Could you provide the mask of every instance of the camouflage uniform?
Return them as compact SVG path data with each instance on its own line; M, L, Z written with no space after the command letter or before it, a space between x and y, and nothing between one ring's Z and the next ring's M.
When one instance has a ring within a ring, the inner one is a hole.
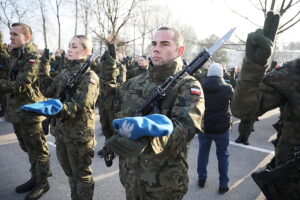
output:
M148 70L148 66L144 67L139 67L136 69L134 69L134 77L147 72Z
M9 53L8 52L8 47L4 44L2 42L2 35L0 31L0 79L5 79L7 75L8 71L8 64L10 57ZM3 116L5 112L6 102L6 98L5 94L1 94L0 92L0 116Z
M0 93L7 93L7 108L5 114L5 119L13 124L14 130L20 145L23 151L27 152L31 166L30 170L33 178L36 184L45 184L48 178L51 174L49 167L49 152L45 136L42 130L41 121L45 119L45 117L33 115L32 113L19 111L20 106L45 100L38 87L37 79L38 77L39 60L37 58L37 53L32 43L30 42L24 46L24 52L21 48L12 50L12 54L9 63L9 74L10 80L0 80ZM15 73L12 71L15 67Z
M197 80L191 76L187 76L182 80L160 104L161 113L167 116L172 120L174 127L174 131L170 136L158 137L147 137L148 144L145 149L139 156L131 158L127 157L119 157L120 180L126 191L126 200L132 200L140 199L147 200L154 199L169 200L175 200L182 199L188 189L188 169L187 156L190 142L196 133L202 130L201 124L204 111L204 98L201 86ZM134 112L139 104L143 101L152 90L170 76L179 71L183 65L181 58L176 59L163 66L155 67L150 65L149 72L142 74L131 79L121 86L114 84L108 84L106 89L114 92L109 93L114 102L111 109L114 113L114 118L121 118L130 116L134 116ZM196 88L201 91L201 95L191 94L191 88ZM108 76L112 69L116 69L116 66L107 69Z
M72 200L92 200L94 188L94 183L92 175L92 171L90 167L94 153L93 149L96 144L94 133L95 125L95 110L96 102L99 92L99 81L98 77L94 71L88 70L83 76L76 88L72 93L70 100L66 99L63 104L63 109L55 119L56 123L54 132L56 141L56 151L58 159L65 173L68 177L71 190L71 194ZM78 71L84 60L77 60L73 61L69 60L66 64L66 68L52 80L48 74L42 74L40 84L46 97L58 97L67 81L72 75Z
M287 63L282 67L269 73L265 74L265 67L259 64L256 64L247 57L245 57L243 63L241 74L236 86L232 106L232 112L235 117L242 118L250 117L253 119L272 109L276 108L285 103L284 109L282 134L275 149L275 167L285 163L289 160L289 157L296 146L300 146L300 90L300 59L295 60ZM300 170L293 169L289 174L288 181L275 184L278 192L281 199L300 199L300 195L299 191L300 185Z

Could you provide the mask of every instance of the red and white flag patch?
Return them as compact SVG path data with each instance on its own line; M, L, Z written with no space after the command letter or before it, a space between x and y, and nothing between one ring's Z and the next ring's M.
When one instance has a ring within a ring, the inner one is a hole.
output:
M96 84L96 80L91 78L89 82L90 83L94 85Z
M201 95L201 90L198 88L191 88L191 94Z
M36 60L34 59L29 59L28 62L31 63L36 63Z

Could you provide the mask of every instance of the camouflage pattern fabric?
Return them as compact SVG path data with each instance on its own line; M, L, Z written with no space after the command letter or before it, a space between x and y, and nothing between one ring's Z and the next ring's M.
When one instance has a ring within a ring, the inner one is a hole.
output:
M95 126L95 111L96 103L99 93L99 80L97 74L93 71L89 69L83 76L76 88L72 91L70 100L63 101L63 109L55 119L55 130L50 132L55 136L57 144L57 156L62 167L66 175L68 176L71 189L72 200L91 199L93 198L94 182L92 176L92 171L90 167L94 153L93 149L96 144L94 132ZM58 97L67 81L72 75L78 71L84 60L69 60L66 64L66 68L53 79L48 74L42 73L40 75L40 85L46 97Z
M21 148L22 150L28 154L31 167L30 169L32 176L36 181L36 184L42 184L46 182L48 177L51 176L50 167L49 156L49 152L47 143L46 138L43 132L42 128L41 123L26 124L17 123L13 123L13 127Z
M18 111L20 106L45 100L45 98L41 93L38 87L37 79L38 75L39 60L37 58L37 53L32 43L25 44L25 48L20 57L21 49L15 49L12 51L12 55L9 61L9 71L7 77L11 77L14 65L16 69L13 80L0 80L0 92L4 93L8 96L7 103L7 108L5 114L5 119L13 124L14 130L20 145L23 151L27 152L31 166L32 177L36 179L37 183L44 183L47 181L47 177L51 175L49 167L49 153L46 140L42 130L41 121L46 118L27 112Z
M146 137L149 141L144 151L137 157L119 157L120 180L126 191L126 199L131 200L141 199L146 200L155 199L168 200L181 199L188 190L188 169L187 156L190 142L196 133L202 130L201 124L204 113L204 98L202 89L199 82L191 76L187 76L182 80L160 104L161 113L167 116L172 120L174 127L174 131L170 136L158 137ZM129 80L121 86L111 84L109 90L115 90L115 93L111 93L114 99L113 107L109 110L114 111L114 118L119 118L133 116L137 107L155 87L163 82L169 76L181 70L183 64L181 58L178 58L163 66L156 67L150 66L148 72L135 77ZM200 90L202 94L191 94L191 88L195 88ZM110 71L116 66L112 66L106 70Z
M259 64L256 64L247 57L245 57L243 62L241 74L237 82L231 109L234 116L240 118L250 117L254 119L266 112L285 104L284 111L282 134L279 139L278 144L275 150L275 167L288 161L295 147L300 146L300 94L300 59L293 60L283 65L282 67L265 74L266 67ZM278 184L277 188L282 199L299 199L300 195L299 191L300 185L300 171L296 169L290 172L289 181Z
M241 119L241 120L238 127L239 135L239 137L246 138L248 139L253 129L253 127L255 120L249 119Z

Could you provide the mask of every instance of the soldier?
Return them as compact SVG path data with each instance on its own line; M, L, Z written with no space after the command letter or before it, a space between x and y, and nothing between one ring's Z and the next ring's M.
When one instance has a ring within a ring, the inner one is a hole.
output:
M9 53L8 52L8 46L2 42L2 34L0 31L0 79L5 79L8 72L8 64L10 57ZM6 98L5 94L0 94L0 117L4 116L6 104Z
M239 118L251 117L253 119L272 109L276 108L284 104L284 115L282 132L275 150L275 168L252 174L252 178L262 184L258 184L268 199L300 199L300 195L299 191L300 185L299 157L294 157L299 155L300 137L299 138L300 127L300 105L300 58L289 62L266 74L268 60L271 55L279 22L279 15L274 15L273 12L268 12L263 29L259 29L254 32L249 34L246 43L246 55L244 58L240 76L237 82L232 105L232 111L233 115ZM259 176L261 180L255 179ZM265 175L260 177L259 174Z
M119 155L120 180L126 191L126 200L132 200L141 199L145 200L156 199L167 200L182 199L188 189L188 167L187 158L190 141L193 139L196 133L202 131L201 123L204 112L204 98L202 89L200 84L193 76L186 76L181 81L162 102L158 105L160 113L172 120L174 130L171 135L165 136L151 136L143 137L137 140L132 140L119 136L115 135L106 141L106 145ZM161 27L155 33L152 38L151 59L148 72L139 75L129 80L121 86L108 83L107 90L111 90L109 94L112 100L110 112L114 112L114 118L134 116L139 104L144 101L148 94L170 76L182 69L183 63L181 57L184 51L183 40L181 33L175 29L166 27ZM106 76L111 74L116 67L115 65L105 69ZM142 129L138 134L146 134ZM129 129L135 129L135 126L130 126Z
M0 93L5 93L7 96L7 109L5 113L5 119L13 124L13 127L21 148L28 154L31 167L31 176L30 180L16 188L16 193L22 193L32 191L24 198L27 200L36 200L49 190L49 185L47 179L51 174L49 167L49 153L45 135L43 134L41 121L46 118L29 113L19 111L19 107L23 105L45 100L38 87L37 81L39 65L39 61L37 58L37 50L31 41L32 35L31 29L28 25L21 23L13 23L10 29L10 35L12 50L9 62L9 80L0 79Z
M56 151L59 162L68 178L71 189L71 194L72 200L90 200L93 198L94 184L91 167L92 159L94 155L94 148L96 144L94 133L95 125L95 112L96 102L99 92L99 80L97 74L89 68L80 79L79 83L73 89L70 93L66 94L67 98L63 102L62 109L55 118L55 122L56 122L54 134L56 141ZM45 68L40 75L40 82L41 88L46 97L50 97L59 98L67 81L75 73L79 71L79 69L87 57L91 54L92 48L92 43L90 39L82 35L76 35L70 41L67 53L68 60L63 71L54 78L51 78L49 73L50 69L48 62L45 64Z
M148 60L146 56L139 56L138 61L138 68L134 70L134 76L137 76L148 71Z
M237 143L241 143L245 145L249 145L249 143L248 139L252 131L254 131L254 128L253 128L255 120L247 118L243 118L245 119L241 119L241 120L238 127L239 135L237 139L234 141Z

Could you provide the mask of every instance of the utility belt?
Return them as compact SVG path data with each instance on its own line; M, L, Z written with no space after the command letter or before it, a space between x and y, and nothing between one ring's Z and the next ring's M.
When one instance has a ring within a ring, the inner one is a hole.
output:
M294 179L300 180L300 146L297 146L293 152L293 153L290 159L284 164L278 166L273 169L266 169L259 171L257 171L251 174L252 177L255 182L264 194L267 199L268 200L277 200L286 199L286 198L282 192L281 184L287 184L291 182L291 177L294 177ZM296 177L292 176L296 174Z

